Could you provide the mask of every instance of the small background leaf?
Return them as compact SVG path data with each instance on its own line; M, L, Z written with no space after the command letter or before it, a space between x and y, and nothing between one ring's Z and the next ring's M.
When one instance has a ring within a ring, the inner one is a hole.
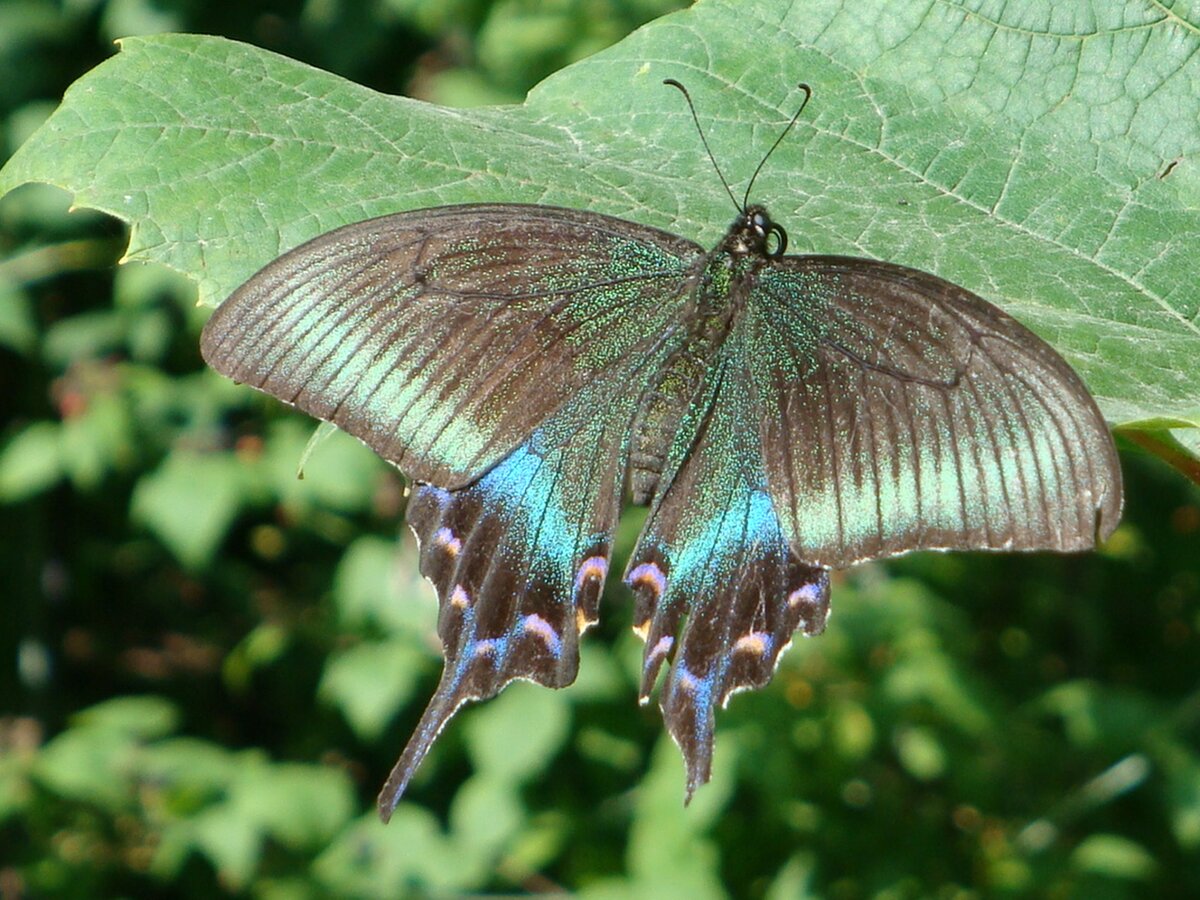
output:
M186 566L197 568L208 562L238 511L242 501L244 472L237 461L229 457L178 452L171 455L157 472L143 478L133 499L132 509L135 516L155 533Z

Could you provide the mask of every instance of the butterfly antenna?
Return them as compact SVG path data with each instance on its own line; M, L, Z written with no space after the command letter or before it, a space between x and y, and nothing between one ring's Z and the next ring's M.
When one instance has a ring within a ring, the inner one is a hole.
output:
M741 208L746 209L753 186L759 174L767 161L795 125L811 97L812 93L810 86L805 83L799 83L798 88L804 92L805 96L797 111L771 147L764 156L753 174L747 187Z
M685 87L677 80L669 78L662 82L679 90L683 95L687 103L703 145L715 169L731 200L739 211L744 211L746 204L739 205L710 148L702 128L691 97Z

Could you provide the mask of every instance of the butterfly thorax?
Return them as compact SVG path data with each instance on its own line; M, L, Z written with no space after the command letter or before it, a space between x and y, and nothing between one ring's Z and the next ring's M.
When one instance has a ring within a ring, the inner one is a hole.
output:
M674 440L689 438L679 433L681 420L701 388L704 377L733 326L755 278L756 270L786 247L786 236L761 207L750 207L737 218L717 248L701 259L690 281L690 295L677 331L676 343L656 379L643 394L632 435L630 462L630 495L634 504L647 504L659 486L659 480ZM769 246L774 234L775 246Z

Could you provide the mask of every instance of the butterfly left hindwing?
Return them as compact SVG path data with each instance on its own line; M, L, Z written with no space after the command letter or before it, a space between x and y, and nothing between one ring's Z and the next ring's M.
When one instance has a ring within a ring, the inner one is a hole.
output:
M437 589L445 666L441 683L378 799L385 821L438 733L463 702L492 696L514 679L525 678L558 688L574 680L578 664L577 636L597 617L628 460L630 433L643 394L677 344L685 280L702 251L690 241L609 217L545 207L485 205L401 213L334 230L282 256L236 291L206 325L201 349L211 366L353 433L416 481L407 515L420 544L420 567Z
M439 630L445 666L438 688L379 796L379 810L386 822L419 763L447 721L464 702L492 697L513 679L524 678L554 688L573 683L578 669L578 636L598 619L598 604L608 571L623 482L629 426L635 407L623 390L639 377L636 367L628 366L623 382L602 381L536 429L529 439L473 485L452 491L419 482L409 503L408 520L420 543L420 571L433 582L439 596Z

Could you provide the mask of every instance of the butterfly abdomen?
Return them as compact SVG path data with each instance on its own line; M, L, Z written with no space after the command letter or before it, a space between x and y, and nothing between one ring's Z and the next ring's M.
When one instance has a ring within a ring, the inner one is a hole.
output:
M711 363L733 326L738 305L732 301L731 285L735 263L728 254L719 251L707 257L701 276L696 279L692 300L684 317L680 344L669 356L657 378L642 395L632 434L629 469L630 496L634 504L647 505L657 489L663 467L683 416L696 394Z

